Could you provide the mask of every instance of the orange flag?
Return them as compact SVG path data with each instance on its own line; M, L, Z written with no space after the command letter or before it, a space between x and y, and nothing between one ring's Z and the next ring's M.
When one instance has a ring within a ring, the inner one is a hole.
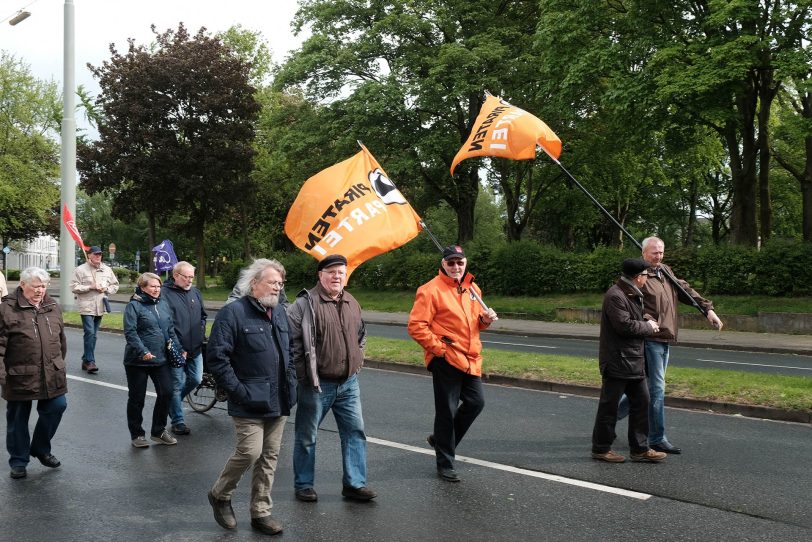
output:
M294 244L320 261L328 255L341 254L348 259L348 276L364 261L405 244L418 234L420 218L389 178L369 151L362 144L362 150L353 157L321 171L305 182L290 209L285 222L285 232Z
M66 203L65 205L64 203L62 217L66 228L73 239L80 248L85 252L91 248L84 244L73 217Z
M452 177L458 164L468 158L482 156L494 156L518 160L533 159L536 155L536 145L540 146L555 159L560 156L562 145L560 139L545 123L535 116L496 97L488 95L475 122L471 135L456 155L450 169Z

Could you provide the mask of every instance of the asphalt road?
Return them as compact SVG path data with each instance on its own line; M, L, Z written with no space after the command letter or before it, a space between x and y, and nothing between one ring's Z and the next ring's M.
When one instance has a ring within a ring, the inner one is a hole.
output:
M300 503L293 498L291 457L293 425L288 421L273 491L275 516L286 525L281 539L370 541L429 540L655 540L806 541L812 537L809 497L812 493L812 426L668 409L669 437L686 452L661 464L602 464L589 459L590 433L596 407L596 399L486 385L486 408L459 448L462 484L448 484L436 478L433 457L424 440L431 427L433 411L429 377L365 369L360 375L369 446L369 482L380 496L366 505L341 499L339 440L329 416L320 434L316 487L321 499L315 504ZM94 377L80 372L81 331L69 330L69 406L52 449L64 465L52 471L32 462L27 480L0 477L1 541L136 541L259 540L248 526L248 482L244 479L233 501L239 524L237 531L225 532L214 521L205 495L232 449L233 425L221 407L203 415L190 412L186 418L193 432L174 447L155 446L142 450L131 448L125 422L126 385L122 365L123 338L118 334L101 333L97 356L100 372ZM623 441L615 447L621 454L629 451ZM148 397L146 414L154 402Z
M798 376L812 377L812 356L789 354L779 354L673 346L670 355L670 365L678 367L731 370ZM551 354L597 358L598 341L592 340L526 336L483 332L482 337L484 349L491 349L544 354ZM371 336L411 340L403 326L368 323L367 328ZM113 303L114 312L122 312L125 304ZM216 315L216 311L208 310L211 319Z

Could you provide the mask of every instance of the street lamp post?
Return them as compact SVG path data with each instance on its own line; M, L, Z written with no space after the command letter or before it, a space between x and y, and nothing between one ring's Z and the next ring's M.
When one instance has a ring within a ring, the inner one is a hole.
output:
M63 114L61 126L61 199L60 212L64 213L65 206L76 217L76 132L75 109L75 34L74 5L73 0L65 0L64 9L63 80ZM60 222L59 257L61 267L59 283L60 291L60 300L63 310L73 310L73 297L70 287L75 268L75 253L74 244L65 224L65 216Z

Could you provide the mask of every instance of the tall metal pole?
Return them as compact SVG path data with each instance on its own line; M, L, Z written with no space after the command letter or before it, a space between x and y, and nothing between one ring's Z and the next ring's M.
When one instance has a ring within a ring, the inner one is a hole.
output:
M76 132L75 109L75 25L73 0L65 0L64 9L63 94L63 114L61 128L61 210L66 205L72 214L76 217ZM69 286L75 270L75 254L74 243L65 225L65 216L60 222L59 257L61 267L59 284L60 290L60 302L63 310L73 310L73 296Z

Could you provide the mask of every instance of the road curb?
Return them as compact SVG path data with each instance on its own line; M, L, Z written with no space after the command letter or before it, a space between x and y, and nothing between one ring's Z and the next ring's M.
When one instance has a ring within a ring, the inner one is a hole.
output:
M812 424L812 411L787 410L771 407L704 400L690 398L666 396L665 400L666 406L670 407L755 418L801 423ZM483 374L482 379L484 383L520 388L590 397L600 397L600 388L591 386L563 383L551 381L526 379L497 375ZM424 367L369 359L365 359L365 367L415 374L421 374L426 375L428 371Z

